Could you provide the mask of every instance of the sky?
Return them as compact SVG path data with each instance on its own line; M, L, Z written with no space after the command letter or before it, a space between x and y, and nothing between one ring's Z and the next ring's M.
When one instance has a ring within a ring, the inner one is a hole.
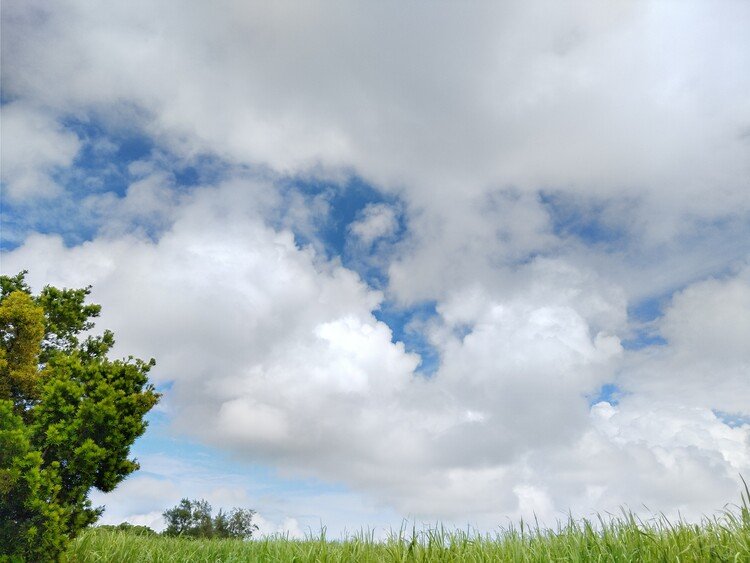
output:
M5 0L2 5L1 102L1 273L27 271L31 286L92 287L91 300L104 306L97 327L116 332L116 357L156 358L151 379L164 396L132 450L142 467L110 494L93 493L106 524L124 521L162 528L161 512L184 497L205 498L215 507L255 508L262 533L299 536L325 526L330 537L369 528L380 533L405 521L492 530L524 517L552 525L559 519L629 509L696 519L740 500L740 475L750 478L750 33L750 4L741 1L395 2L116 1L112 2Z

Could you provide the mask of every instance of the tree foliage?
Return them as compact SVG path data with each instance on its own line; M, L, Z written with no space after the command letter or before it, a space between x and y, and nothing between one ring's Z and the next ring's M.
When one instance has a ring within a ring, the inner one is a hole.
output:
M148 526L140 525L135 525L128 522L122 522L118 525L99 525L94 529L121 532L143 536L158 536L157 532Z
M106 356L114 344L114 336L109 330L98 336L84 334L95 326L92 319L99 315L100 306L85 303L91 289L60 289L48 286L34 297L22 274L15 276L0 276L0 556L17 557L35 561L54 560L77 532L97 519L103 509L93 507L88 497L92 487L107 492L138 468L137 461L129 459L130 446L146 429L145 414L157 403L159 396L148 382L147 375L154 363L132 358L112 361Z
M220 510L216 516L212 517L212 507L206 500L191 500L184 497L179 504L163 513L167 526L163 533L168 536L179 536L201 538L228 538L243 539L250 538L259 527L253 523L254 510L239 508L234 508L227 512Z

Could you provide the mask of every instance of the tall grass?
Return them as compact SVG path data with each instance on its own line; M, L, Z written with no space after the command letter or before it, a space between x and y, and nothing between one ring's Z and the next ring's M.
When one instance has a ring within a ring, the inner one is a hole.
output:
M358 533L344 540L328 540L324 533L301 540L278 537L253 540L200 540L141 535L125 532L91 529L75 540L67 556L70 562L235 562L259 561L266 562L482 562L511 561L515 562L582 561L618 562L644 561L707 562L750 562L750 493L746 485L741 504L728 507L720 514L696 524L673 522L662 516L645 521L626 511L620 517L600 518L595 521L570 519L551 530L522 523L489 535L438 527L422 530L403 528L393 533L384 541L376 541L372 533Z

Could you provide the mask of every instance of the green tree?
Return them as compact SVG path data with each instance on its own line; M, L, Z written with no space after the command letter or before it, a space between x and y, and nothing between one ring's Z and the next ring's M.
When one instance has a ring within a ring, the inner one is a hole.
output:
M38 561L57 559L71 538L98 518L103 508L94 508L88 497L92 487L107 493L138 467L137 461L129 459L130 446L146 429L145 414L157 403L159 396L148 382L147 374L155 362L136 359L110 360L107 355L114 344L114 335L108 330L99 336L83 335L95 326L91 319L99 315L101 306L85 303L91 289L60 289L47 286L35 297L26 283L23 272L16 276L0 276L0 556Z
M140 525L134 525L128 522L123 522L118 525L100 525L95 528L99 530L115 531L144 536L158 536L157 532L148 526Z
M168 536L177 536L201 538L226 538L245 539L250 537L259 528L252 521L256 511L240 508L233 508L228 513L220 510L216 516L212 518L212 507L206 500L191 500L184 497L179 504L163 513L167 526L163 533Z
M44 336L44 314L42 308L36 305L26 293L19 291L14 291L0 300L0 367L0 397L13 401L17 414L24 414L29 403L38 397L38 366L41 342Z
M185 536L209 538L213 536L213 521L211 515L212 509L209 503L203 499L199 500L191 500L184 497L179 504L171 509L167 510L162 514L167 524L164 534L170 536Z
M251 537L254 532L258 530L258 526L253 523L253 518L256 513L253 509L233 508L230 512L228 518L227 535L225 537L246 539Z

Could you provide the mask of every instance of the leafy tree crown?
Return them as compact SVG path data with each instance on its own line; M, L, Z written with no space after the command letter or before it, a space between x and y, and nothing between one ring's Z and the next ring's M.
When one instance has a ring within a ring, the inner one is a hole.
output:
M224 538L247 539L259 528L253 521L255 510L234 507L228 513L220 509L216 516L212 517L212 506L205 500L191 500L184 497L178 505L164 512L163 516L167 524L164 534L168 536L177 536L201 538Z
M129 458L131 444L146 430L145 414L158 402L159 395L148 381L148 373L155 363L138 359L111 360L107 357L114 344L114 334L108 330L99 336L88 334L101 310L100 306L86 303L92 288L64 289L47 286L34 296L22 272L15 276L0 276L0 555L37 561L54 560L73 536L97 519L103 509L91 506L88 493L94 488L108 492L139 467L137 461Z

